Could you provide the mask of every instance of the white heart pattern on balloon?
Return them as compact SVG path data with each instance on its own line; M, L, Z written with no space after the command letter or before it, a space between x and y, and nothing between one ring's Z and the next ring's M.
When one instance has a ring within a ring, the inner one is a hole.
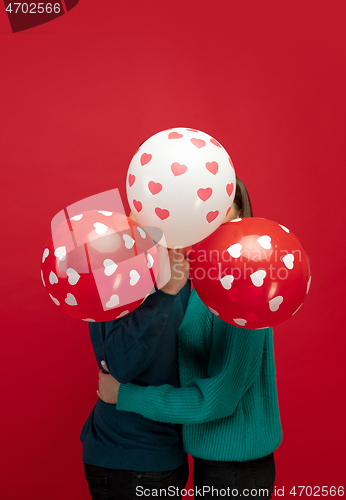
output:
M211 311L211 312L217 316L219 316L219 313L214 309L210 307L207 308Z
M123 237L124 242L127 249L131 249L134 245L135 241L132 237L126 234L124 234Z
M293 269L294 265L294 255L292 254L286 254L282 259L285 265L289 270Z
M108 226L104 225L104 224L99 222L95 222L93 225L95 228L96 232L98 235L102 235L106 233L108 229Z
M71 306L77 306L78 304L76 299L74 295L70 293L67 293L67 295L65 299L66 304L70 305Z
M146 233L142 228L138 227L137 228L137 229L142 239L145 239L146 237Z
M266 277L266 271L264 270L258 270L250 275L251 280L255 287L260 287L262 286L264 282L264 278Z
M119 303L119 298L117 294L112 294L108 302L106 303L106 307L108 308L112 308L116 307Z
M151 269L154 263L154 260L151 254L149 252L147 255L147 261L148 265L147 263L149 269Z
M108 217L112 215L114 213L110 211L98 211L98 213L102 213L101 214Z
M283 301L283 297L281 296L277 296L270 300L269 301L269 307L272 312L274 312L278 310Z
M241 256L241 252L242 246L241 244L232 244L227 250L231 257L235 258L239 258Z
M42 259L42 263L44 263L45 259L48 257L49 253L49 249L45 248L43 254Z
M78 273L78 272L71 268L68 268L66 271L67 276L68 274L68 283L73 286L73 285L77 284L80 278L80 276Z
M58 306L60 306L60 304L59 300L54 297L50 294L49 295L50 297L54 303Z
M81 214L71 217L70 218L71 221L78 221L82 219L83 215L84 214Z
M263 235L257 239L258 243L260 244L262 248L269 250L271 247L271 237L267 235Z
M116 318L117 319L118 319L126 315L130 312L129 310L125 310L121 312Z
M247 320L240 318L236 318L238 319L233 319L234 323L235 323L240 326L245 326L247 322Z
M53 284L51 285L58 283L58 278L54 272L52 270L49 275L49 280L50 284Z
M140 278L140 277L139 273L135 270L131 270L130 273L130 285L133 286L137 284Z
M111 276L115 272L118 267L118 265L111 259L106 259L103 261L104 269L104 274L107 276Z
M220 281L224 289L229 290L232 286L232 284L234 280L234 276L230 275L225 275Z
M55 257L57 257L60 261L64 261L66 257L66 247L64 246L60 246L62 247L58 247L54 252Z

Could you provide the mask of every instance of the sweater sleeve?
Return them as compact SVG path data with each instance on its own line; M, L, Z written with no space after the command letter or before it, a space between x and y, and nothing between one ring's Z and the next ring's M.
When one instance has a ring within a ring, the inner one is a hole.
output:
M103 356L110 374L122 383L126 383L135 378L151 363L157 341L164 330L164 326L176 295L167 294L158 289L157 291L149 296L142 305L127 316L118 320L106 323L106 336L103 348Z
M258 375L261 366L266 335L271 335L271 329L255 330L247 330L228 325L228 329L219 329L218 338L213 338L213 343L209 365L208 378L197 378L190 381L185 387L175 388L169 385L141 387L131 383L125 385L121 384L119 389L117 409L139 413L145 417L156 421L185 424L195 424L223 418L232 415L243 395L247 391Z

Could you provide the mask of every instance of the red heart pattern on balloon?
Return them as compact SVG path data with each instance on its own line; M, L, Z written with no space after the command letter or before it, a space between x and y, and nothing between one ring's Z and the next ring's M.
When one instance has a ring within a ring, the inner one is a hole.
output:
M226 189L228 196L231 196L233 191L234 185L233 187L233 183L229 184L227 184Z
M169 248L177 246L187 247L207 236L224 218L233 201L236 183L235 173L229 162L229 155L218 141L210 141L214 138L201 131L188 127L171 127L159 132L140 145L139 151L133 157L128 170L126 186L127 196L131 207L142 223L154 224L164 232L165 242ZM133 203L134 199L143 205L139 215ZM181 217L182 213L189 214L189 217ZM133 179L130 174L135 176L135 182L131 185ZM174 209L178 202L179 210Z
M217 142L219 141L217 141L213 138L211 138L210 141L212 144L220 148L223 147Z
M213 190L212 192L212 188L208 187L209 188L202 188L198 189L197 194L198 197L203 201L205 201L211 197Z
M171 166L171 170L174 175L177 176L184 174L187 170L187 166L185 165L180 164L176 162L174 162Z
M168 210L159 208L160 207L156 207L155 210L156 215L162 220L164 220L168 218L170 214L170 212Z
M152 155L150 154L144 153L141 155L140 162L142 166L143 166L147 164L151 161L152 157Z
M140 212L142 209L142 204L141 202L134 199L133 202L133 204L137 212Z
M148 184L148 188L151 193L152 194L154 195L158 193L162 190L162 185L159 183L155 183L154 181L150 181Z
M189 141L191 141L191 143L199 149L205 146L206 144L206 142L204 140L200 139L193 138Z
M207 162L206 165L205 165L208 171L215 175L218 171L219 167L217 162L215 161L211 162Z
M129 183L129 185L131 188L134 183L135 181L135 175L131 174L130 174L128 179Z
M214 220L216 219L219 214L219 211L213 211L209 212L206 216L207 222L210 223Z
M183 137L183 135L178 133L179 132L172 132L168 135L168 139L178 139Z

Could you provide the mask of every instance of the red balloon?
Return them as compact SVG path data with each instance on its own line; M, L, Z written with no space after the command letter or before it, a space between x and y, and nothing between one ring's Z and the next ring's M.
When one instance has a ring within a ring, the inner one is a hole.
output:
M122 214L111 212L91 210L64 220L54 229L45 246L42 258L41 276L44 285L53 302L69 315L87 321L109 321L124 316L138 307L152 290L158 274L159 261L157 247L146 230L140 227L136 222Z
M255 329L273 326L285 321L300 308L309 290L311 279L309 259L298 238L285 227L264 218L245 218L231 221L222 225L209 236L194 246L189 255L190 263L190 270L194 286L203 303L216 315L225 322L250 329Z

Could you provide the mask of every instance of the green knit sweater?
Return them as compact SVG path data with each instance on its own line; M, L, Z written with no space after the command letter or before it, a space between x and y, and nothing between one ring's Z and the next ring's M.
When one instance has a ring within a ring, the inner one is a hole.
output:
M195 457L218 461L245 461L267 456L281 444L282 435L277 396L272 329L250 330L233 326L222 321L211 313L193 289L184 319L180 327L178 339L179 372L181 387L176 389L169 385L143 387L130 383L120 385L117 409L139 413L145 417L158 421L183 424L183 440L185 451Z

